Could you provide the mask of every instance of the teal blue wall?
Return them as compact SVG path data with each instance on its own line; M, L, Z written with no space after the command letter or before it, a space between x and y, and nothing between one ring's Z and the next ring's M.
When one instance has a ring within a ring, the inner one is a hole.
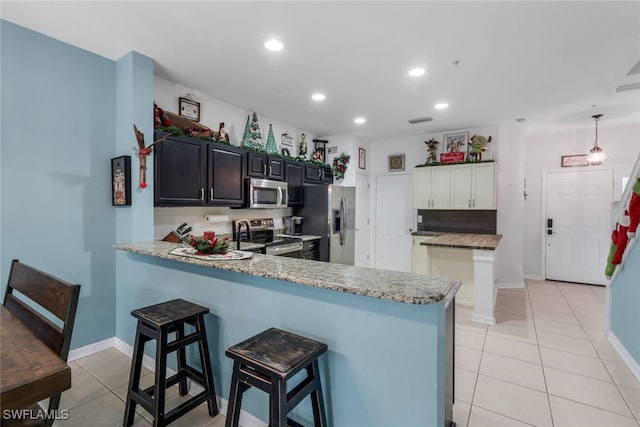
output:
M0 278L4 292L11 260L15 258L71 282L82 284L76 324L71 345L74 349L115 335L115 255L112 246L115 234L115 209L111 206L110 159L115 156L115 62L7 22L0 19L1 61L1 161Z
M636 364L640 365L640 252L640 244L635 244L624 265L620 269L615 281L611 284L610 318L611 326L611 330L624 346L629 354L634 358Z
M443 405L444 387L437 388L436 384L444 384L444 354L437 349L444 348L444 330L437 326L444 324L444 303L422 306L392 302L310 287L123 252L117 252L118 266L127 271L127 276L117 282L117 336L132 345L136 323L130 313L133 309L175 298L184 298L210 308L207 324L217 394L228 398L232 364L224 354L224 349L272 326L278 327L328 343L329 353L321 359L321 370L330 425L337 427L441 426L444 422ZM264 393L251 389L246 395L242 408L263 420L267 420L268 402ZM295 411L295 417L305 425L310 425L310 407L304 406Z

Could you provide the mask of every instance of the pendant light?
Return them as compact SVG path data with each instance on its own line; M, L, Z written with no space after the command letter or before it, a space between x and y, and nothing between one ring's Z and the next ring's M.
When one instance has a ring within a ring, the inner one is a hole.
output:
M602 148L598 144L598 122L602 116L602 114L595 115L591 117L595 120L595 142L593 147L587 156L587 159L590 165L599 165L606 159L606 155Z

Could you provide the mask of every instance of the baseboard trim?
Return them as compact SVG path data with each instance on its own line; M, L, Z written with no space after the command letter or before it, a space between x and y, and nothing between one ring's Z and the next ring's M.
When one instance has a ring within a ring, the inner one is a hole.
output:
M101 341L69 351L69 354L67 360L72 361L98 352L104 350L108 348L114 347L115 343L115 337L111 337Z
M631 371L638 381L640 381L640 364L634 360L634 359L622 343L611 330L607 331L607 336L610 342L614 348L616 350L627 366Z
M523 277L525 279L540 281L544 280L543 279L540 275L530 275L524 274Z
M244 410L241 410L239 424L245 427L266 427L269 425ZM132 357L133 353L133 347L124 341L116 337L115 336L113 347L129 357ZM216 397L218 406L221 413L226 416L228 405L228 400L218 395ZM155 360L146 354L143 357L143 366L153 372L155 372ZM204 391L203 387L189 380L189 394L196 395ZM167 368L168 375L172 375L176 372L169 368Z
M516 282L498 283L497 286L498 289L521 289L525 288L525 284L524 281L520 281L522 282Z

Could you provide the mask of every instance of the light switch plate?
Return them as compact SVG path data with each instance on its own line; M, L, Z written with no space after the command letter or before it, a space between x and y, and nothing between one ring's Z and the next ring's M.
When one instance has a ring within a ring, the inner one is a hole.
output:
M417 222L421 223L422 221L422 215L418 215L417 218Z

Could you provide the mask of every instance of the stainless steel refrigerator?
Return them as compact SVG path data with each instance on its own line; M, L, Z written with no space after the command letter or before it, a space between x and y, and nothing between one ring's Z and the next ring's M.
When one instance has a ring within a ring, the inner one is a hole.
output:
M333 185L313 185L304 187L304 206L295 210L296 214L303 217L302 224L302 234L321 236L319 255L319 260L343 264L354 265L355 257L355 187L345 187Z

